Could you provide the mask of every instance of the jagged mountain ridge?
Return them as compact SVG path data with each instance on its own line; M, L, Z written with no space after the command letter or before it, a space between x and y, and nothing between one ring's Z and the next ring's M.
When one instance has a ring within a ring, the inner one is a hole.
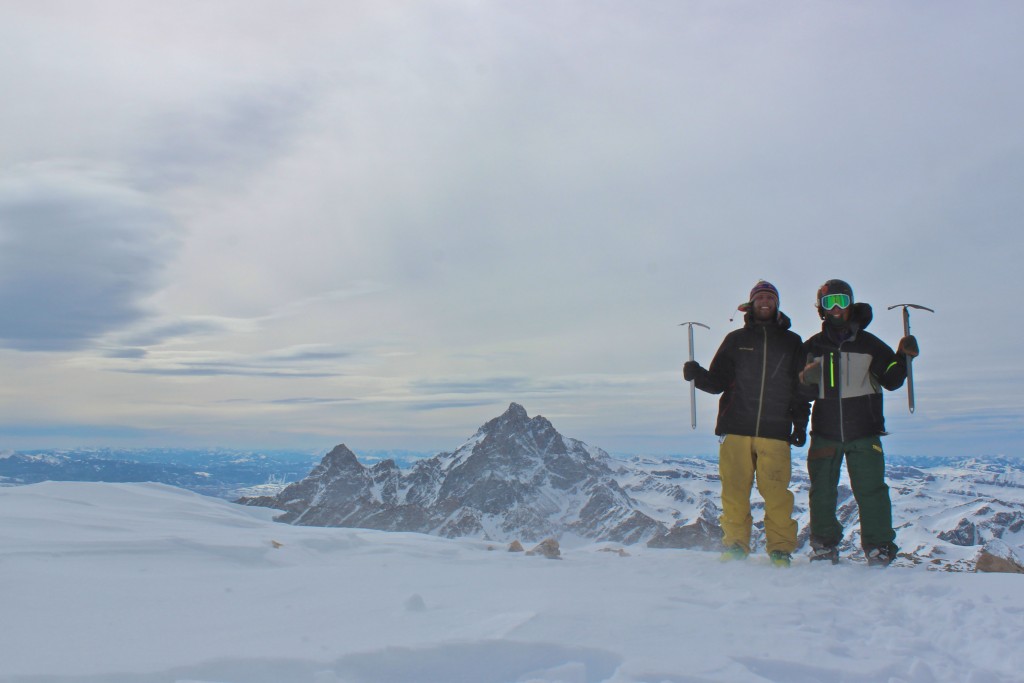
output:
M717 543L717 508L702 496L678 490L679 506L655 509L632 496L619 482L622 466L601 450L561 435L544 416L529 417L524 407L513 402L505 413L487 422L458 449L416 462L407 474L387 460L367 469L345 445L336 446L306 478L285 488L277 496L240 499L241 503L282 509L281 522L316 526L351 526L396 531L413 531L451 537L470 536L498 540L520 539L530 541L569 534L589 539L614 541L626 544L651 541L670 546L675 538L685 538L689 546L709 547Z

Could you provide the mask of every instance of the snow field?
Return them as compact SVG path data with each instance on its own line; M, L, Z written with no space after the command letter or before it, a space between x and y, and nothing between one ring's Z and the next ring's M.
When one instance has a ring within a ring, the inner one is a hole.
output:
M765 682L1008 683L1024 680L1024 654L1018 644L1024 629L1024 580L1022 576L869 569L861 564L811 565L799 556L790 570L771 568L764 556L722 565L715 553L627 547L628 556L599 551L612 543L564 547L561 562L506 552L506 544L361 530L294 527L271 522L272 510L244 507L157 484L49 483L0 489L0 597L6 629L0 641L0 682L222 683L630 683Z

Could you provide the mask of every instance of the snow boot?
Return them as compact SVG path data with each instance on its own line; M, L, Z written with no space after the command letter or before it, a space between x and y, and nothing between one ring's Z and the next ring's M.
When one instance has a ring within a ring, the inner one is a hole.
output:
M791 565L792 558L791 554L780 550L774 550L769 555L770 561L773 566L778 567L789 568Z
M884 547L875 547L865 548L865 554L868 566L877 567L888 567L895 558L890 548Z
M839 554L837 546L822 546L813 548L810 554L810 562L827 561L836 566L839 562Z
M721 553L719 560L722 562L728 562L736 560L746 560L749 554L746 549L737 544L734 544Z

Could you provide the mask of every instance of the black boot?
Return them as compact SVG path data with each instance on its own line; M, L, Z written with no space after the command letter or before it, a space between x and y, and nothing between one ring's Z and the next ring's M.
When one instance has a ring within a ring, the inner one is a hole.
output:
M810 554L810 562L821 561L829 561L834 565L839 564L839 554L837 546L824 546L813 548Z
M895 558L895 553L894 549L888 546L865 546L864 551L868 566L887 567Z
M810 557L810 562L821 561L828 561L835 565L839 563L838 541L830 539L826 539L812 535L810 539L811 550Z

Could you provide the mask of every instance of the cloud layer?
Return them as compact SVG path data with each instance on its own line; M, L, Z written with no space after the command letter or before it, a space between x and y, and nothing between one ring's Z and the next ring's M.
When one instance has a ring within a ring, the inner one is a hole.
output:
M11 438L21 444L20 424L139 425L139 437L252 446L332 445L340 440L370 448L449 448L514 399L554 420L564 432L615 451L711 452L717 397L698 396L699 430L689 430L688 393L678 370L686 354L685 319L712 325L697 333L697 359L707 362L735 320L735 307L760 277L774 281L797 331L807 337L819 327L811 299L821 281L841 276L876 310L872 330L894 346L902 331L894 303L920 303L938 312L912 319L924 352L917 366L918 415L902 416L903 395L890 397L891 448L904 452L960 450L1010 451L1020 439L1016 338L1024 331L995 291L1016 279L1024 176L1024 92L1016 86L1024 50L1015 33L1024 9L1009 5L982 11L953 2L843 5L544 4L388 3L187 3L189 11L104 1L0 9L0 81L5 91L0 156L6 161L0 181L0 366L14 390L4 398Z
M148 196L79 169L14 168L0 183L0 307L4 312L4 324L0 331L0 345L21 350L69 351L87 348L107 333L134 323L147 316L143 301L163 284L160 275L177 246L178 230L174 219Z

